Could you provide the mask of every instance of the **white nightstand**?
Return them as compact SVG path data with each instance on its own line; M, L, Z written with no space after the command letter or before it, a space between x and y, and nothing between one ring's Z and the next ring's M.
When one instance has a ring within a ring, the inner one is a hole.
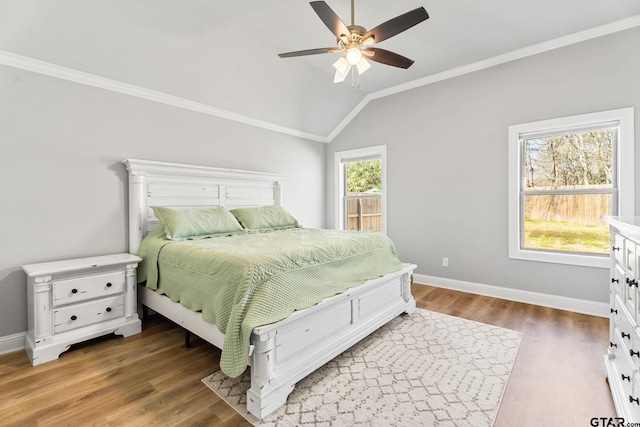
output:
M141 332L141 322L137 315L136 268L141 259L135 255L119 254L26 265L22 266L28 278L28 331L25 340L25 351L34 366L56 359L73 344L110 333L116 333L125 337Z

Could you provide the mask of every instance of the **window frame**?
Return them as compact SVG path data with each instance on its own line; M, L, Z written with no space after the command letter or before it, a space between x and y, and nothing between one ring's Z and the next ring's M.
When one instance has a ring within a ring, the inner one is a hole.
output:
M535 133L560 133L594 125L614 122L618 123L617 145L613 147L616 163L613 169L618 172L611 179L615 180L613 201L617 204L617 216L633 216L634 209L634 107L625 108L577 115L512 125L508 129L508 236L509 258L523 260L603 268L610 268L609 256L604 255L566 252L540 251L522 248L523 224L522 199L524 179L522 168L523 145L520 136Z
M387 200L386 145L374 146L335 152L334 157L334 162L336 190L335 229L344 230L345 224L345 205L344 200L346 196L346 180L344 164L350 162L361 160L368 158L379 158L381 163L381 185L382 195L381 199L382 219L382 228L381 233L387 235Z

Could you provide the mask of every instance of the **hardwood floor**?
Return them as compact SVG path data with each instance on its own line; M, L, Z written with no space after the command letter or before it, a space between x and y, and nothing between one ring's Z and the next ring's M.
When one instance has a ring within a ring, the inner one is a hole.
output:
M207 388L200 379L217 370L220 351L202 340L193 338L191 349L185 349L182 329L158 316L152 316L145 324L144 333L127 338L111 336L76 345L55 361L32 367L23 351L0 356L0 426L139 426L143 425L248 426L251 425ZM602 370L602 357L608 345L608 320L595 317L415 284L412 289L419 307L447 314L521 331L524 336L495 426L589 426L591 417L614 417L615 411Z
M615 417L615 409L603 371L603 357L609 344L609 334L608 319L537 306L414 284L413 293L419 307L480 322L520 331L523 337L516 361L494 426L589 426L592 417Z

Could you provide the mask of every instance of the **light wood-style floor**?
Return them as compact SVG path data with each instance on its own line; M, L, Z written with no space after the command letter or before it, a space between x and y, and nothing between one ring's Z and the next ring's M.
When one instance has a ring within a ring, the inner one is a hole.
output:
M251 426L206 387L200 380L218 369L219 350L195 337L191 349L184 349L183 330L158 316L152 316L145 324L144 333L127 338L111 336L76 345L57 360L33 368L23 351L0 356L0 426L176 426ZM615 417L615 411L602 370L602 359L608 345L608 320L595 317L415 284L412 289L419 307L468 319L521 331L523 339L495 426L588 426L592 417Z

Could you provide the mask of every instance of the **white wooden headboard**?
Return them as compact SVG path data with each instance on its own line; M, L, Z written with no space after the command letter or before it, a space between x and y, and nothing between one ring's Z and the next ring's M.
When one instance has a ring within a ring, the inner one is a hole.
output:
M144 160L128 159L123 161L128 171L129 181L129 252L133 254L137 253L141 240L159 223L150 206L201 209L224 206L230 209L241 207L275 205L282 205L282 190L281 183L286 179L284 175L250 171L209 167Z

